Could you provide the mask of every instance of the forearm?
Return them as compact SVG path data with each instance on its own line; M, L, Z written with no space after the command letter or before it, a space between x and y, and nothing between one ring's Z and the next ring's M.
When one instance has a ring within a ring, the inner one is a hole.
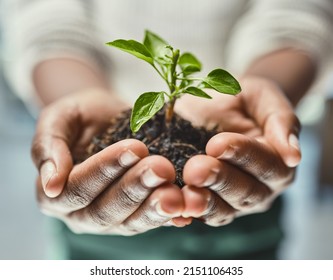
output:
M300 101L312 84L316 76L317 70L317 65L308 55L303 52L293 49L284 49L269 54L259 58L254 61L245 72L245 75L254 75L263 77L272 80L279 85L293 105L294 107Z
M100 70L95 69L89 65L78 60L65 58L54 59L43 61L36 66L33 73L33 81L36 89L36 93L41 101L42 105L47 105L61 97L70 93L91 88L99 88L103 90L109 90L109 86L106 78Z

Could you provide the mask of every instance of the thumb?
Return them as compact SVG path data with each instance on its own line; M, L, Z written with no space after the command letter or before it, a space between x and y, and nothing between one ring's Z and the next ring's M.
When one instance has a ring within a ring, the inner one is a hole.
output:
M274 113L270 115L265 124L264 132L267 138L272 145L278 152L287 166L292 167L296 167L300 163L301 157L301 152L300 148L298 135L299 135L300 126L299 122L297 118L293 113L284 111L280 111Z
M280 88L274 84L265 80L253 78L255 79L245 79L243 85L247 92L243 96L246 102L244 103L247 111L252 118L258 123L268 141L279 154L287 166L294 167L298 165L301 159L301 153L299 145L298 137L300 129L300 123L294 112L294 109Z
M33 140L31 152L33 160L40 174L41 181L45 194L50 197L57 197L62 192L70 172L73 167L73 162L70 150L71 139L75 133L72 128L73 119L66 117L63 110L55 108L51 106L51 108L46 108L42 113L37 123L36 132ZM71 114L72 118L75 115Z

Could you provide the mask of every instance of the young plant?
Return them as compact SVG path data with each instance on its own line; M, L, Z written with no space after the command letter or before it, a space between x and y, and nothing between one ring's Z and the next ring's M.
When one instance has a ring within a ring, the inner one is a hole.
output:
M167 84L169 92L162 91L160 92L146 92L140 95L134 105L131 116L130 126L133 133L137 132L141 127L145 123L149 120L160 110L166 105L165 116L166 125L169 125L172 119L174 106L177 99L186 94L190 94L199 97L211 99L212 97L202 90L209 87L221 93L235 95L242 90L237 80L229 73L222 69L216 69L212 71L204 78L193 77L193 74L201 71L202 66L199 60L193 54L186 52L181 54L179 49L175 49L159 36L147 30L144 38L143 43L133 40L127 40L119 39L105 44L114 47L131 54L145 61L150 64Z

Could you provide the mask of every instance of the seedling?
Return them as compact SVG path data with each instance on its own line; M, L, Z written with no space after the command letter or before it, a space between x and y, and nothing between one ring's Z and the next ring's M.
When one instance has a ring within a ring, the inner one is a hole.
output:
M167 127L172 119L176 100L185 94L190 94L198 97L211 99L212 97L202 90L209 87L220 93L235 95L242 90L237 80L229 73L222 69L218 69L212 70L205 78L195 77L192 75L201 71L202 67L201 63L192 53L186 52L181 54L179 49L176 49L171 46L163 39L157 35L147 30L144 38L143 43L133 40L129 40L119 39L105 44L117 48L149 63L166 83L170 92L161 91L159 92L146 92L140 95L136 101L132 110L130 124L132 132L135 133L160 110L165 106L165 120Z

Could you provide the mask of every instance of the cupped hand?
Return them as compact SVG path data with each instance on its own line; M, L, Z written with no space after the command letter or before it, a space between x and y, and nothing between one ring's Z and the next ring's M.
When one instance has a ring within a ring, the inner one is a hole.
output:
M184 207L183 196L180 189L172 183L175 178L175 171L171 163L166 159L160 156L148 156L148 150L142 142L132 139L123 140L112 145L77 165L73 165L73 158L79 157L87 146L93 136L107 126L111 117L128 107L108 93L100 90L88 90L60 99L44 109L39 118L32 147L32 156L39 171L37 182L38 201L43 212L63 220L74 232L83 233L134 235L165 224L172 218L180 215Z
M294 178L295 168L299 163L301 155L298 143L298 136L300 125L292 107L278 86L268 80L256 77L247 77L241 80L242 91L237 97L212 93L213 100L199 100L195 97L185 95L176 107L176 111L196 125L203 125L210 128L217 126L220 132L208 142L206 149L207 155L199 155L190 159L185 166L183 175L186 185L182 190L184 196L185 206L183 217L194 217L202 220L209 225L218 226L230 223L235 217L267 210L275 198L288 187Z
M46 194L51 197L55 197L61 193L70 172L73 166L73 159L81 158L93 136L106 128L112 118L122 110L128 106L113 95L106 91L98 89L89 89L81 92L72 93L66 97L62 98L43 109L38 119L35 133L32 145L32 157L35 164L40 172L42 185Z

